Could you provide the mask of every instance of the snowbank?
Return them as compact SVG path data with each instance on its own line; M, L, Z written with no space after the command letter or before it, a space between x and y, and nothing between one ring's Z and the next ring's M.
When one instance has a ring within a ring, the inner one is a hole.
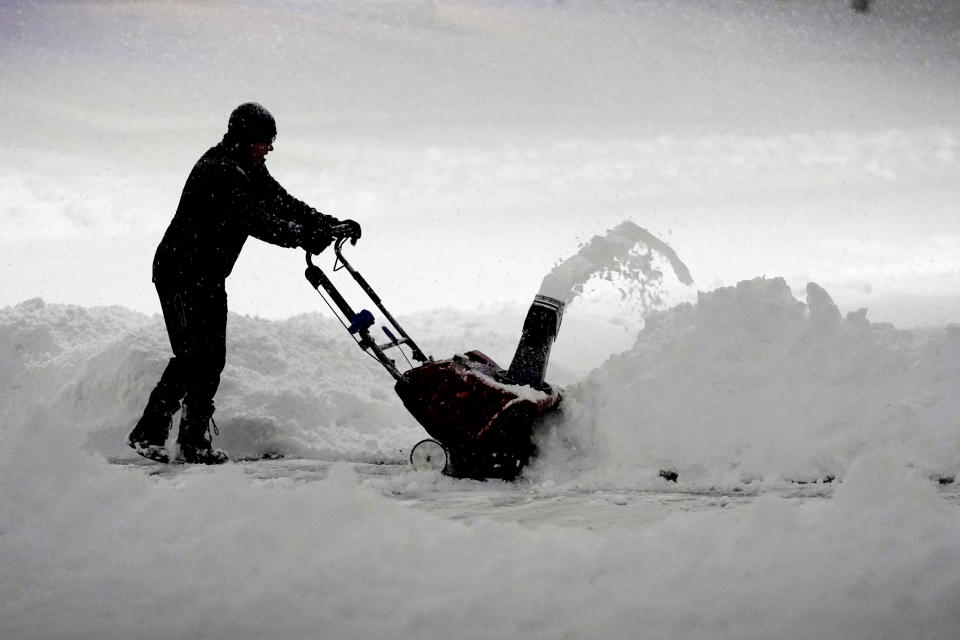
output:
M844 476L856 457L877 447L894 446L903 460L934 477L954 477L960 464L960 433L955 424L960 411L960 333L954 325L940 330L900 331L888 324L870 324L864 310L842 316L826 291L812 283L807 286L807 304L795 299L784 280L778 278L747 281L700 295L696 304L686 304L651 316L632 349L609 359L582 383L568 390L564 422L545 441L547 475L563 475L566 466L616 476L620 482L667 467L679 472L680 478L697 484L806 481Z
M682 481L702 485L818 480L845 475L854 458L879 446L894 446L904 461L935 477L955 477L960 459L960 432L954 426L960 411L960 332L954 326L935 330L900 331L890 325L869 323L863 311L842 317L826 291L810 283L805 304L795 299L783 279L759 279L701 294L697 302L652 315L631 349L612 357L587 375L574 349L558 349L551 367L568 386L562 413L545 433L535 476L556 480L593 474L622 483L648 483L663 468L677 470ZM315 314L275 322L230 314L227 363L217 401L223 446L236 457L272 454L333 460L404 461L409 447L424 435L393 393L390 377L351 343L338 323ZM0 389L0 418L17 426L33 403L41 404L88 439L88 446L108 457L129 454L122 439L138 416L170 353L161 321L117 308L83 308L33 300L0 311L0 345L4 378L12 382ZM439 358L477 347L503 363L508 362L520 331L522 309L472 315L440 310L404 321L423 347ZM576 324L577 305L570 308L559 338L588 343L598 327Z
M699 301L654 316L631 350L610 359L567 392L567 409L529 477L510 491L559 493L614 486L624 491L671 486L655 476L665 462L678 469L681 485L839 475L833 500L798 501L767 494L746 507L674 512L664 518L591 530L550 522L526 525L480 518L468 524L406 507L434 490L477 491L479 484L405 470L361 483L348 463L333 463L323 480L303 483L287 476L258 481L241 466L189 468L157 477L109 462L166 359L161 321L117 308L89 309L31 301L0 311L0 346L5 384L0 407L0 636L21 638L130 637L491 637L861 638L948 638L959 625L960 510L939 496L929 473L956 470L956 403L960 334L951 329L923 333L870 324L860 313L842 319L824 291L811 284L806 305L793 298L783 280L758 280L700 295ZM218 405L227 449L353 460L399 460L420 433L396 402L384 377L330 322L311 315L278 322L231 315L228 367ZM509 350L516 332L439 312L417 319L419 331L444 348L460 340Z
M406 434L406 442L416 437L415 424L405 413L379 369L352 344L340 326L319 316L302 316L277 323L233 314L229 315L228 360L219 391L217 416L225 447L237 457L273 454L349 459L381 459L399 456L391 441L395 433ZM6 377L18 383L4 388L0 415L18 413L35 401L47 406L65 422L73 423L76 430L89 436L92 446L110 457L128 451L122 440L142 411L146 399L171 355L162 319L111 308L88 309L67 305L48 305L37 299L0 311L0 340Z

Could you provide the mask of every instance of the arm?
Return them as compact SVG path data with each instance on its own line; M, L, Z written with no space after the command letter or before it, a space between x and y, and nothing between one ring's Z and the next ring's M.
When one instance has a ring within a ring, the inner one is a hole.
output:
M333 217L322 214L303 202L290 195L266 170L251 172L245 189L237 196L239 217L247 232L260 240L287 247L294 247L302 245L319 230L328 228L337 221Z
M232 161L221 160L208 163L206 171L209 179L220 185L217 190L225 199L222 216L219 224L241 229L247 234L270 243L286 247L302 246L310 241L313 245L319 230L328 229L337 219L322 214L287 193L269 174L265 169L243 169Z
M265 208L275 210L281 218L294 221L301 226L301 239L298 244L312 253L319 253L336 238L349 238L354 245L361 236L361 226L353 220L340 220L333 216L323 214L290 195L286 191L269 173L264 166L261 171L269 201Z

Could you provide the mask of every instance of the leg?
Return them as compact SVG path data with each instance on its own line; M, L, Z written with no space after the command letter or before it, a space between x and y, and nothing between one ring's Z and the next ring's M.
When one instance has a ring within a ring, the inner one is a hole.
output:
M165 447L173 415L180 409L180 402L186 391L187 369L176 355L181 349L183 338L183 327L180 321L181 315L178 310L183 295L179 288L157 283L157 291L161 304L169 339L175 355L169 361L158 383L152 391L142 416L127 439L128 445L135 449L140 455L162 462L169 462L169 454Z
M178 438L181 455L185 461L212 464L226 461L226 454L213 448L209 428L214 410L214 398L225 362L225 343L227 312L226 296L223 283L192 289L177 307L178 320L181 324L180 338L176 352L185 373L183 407Z
M214 397L219 386L220 376L225 365L225 348L227 313L227 301L222 281L216 286L207 287L195 292L184 301L182 316L187 324L186 337L182 342L181 354L184 361L188 365L184 388L184 405L189 406L191 413L209 418L214 413Z

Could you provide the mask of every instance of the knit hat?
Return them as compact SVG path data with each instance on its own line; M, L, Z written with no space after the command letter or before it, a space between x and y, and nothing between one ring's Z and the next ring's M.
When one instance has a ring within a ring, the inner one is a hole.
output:
M239 105L231 114L228 123L227 138L241 143L252 143L272 141L277 133L275 118L261 105L253 101Z

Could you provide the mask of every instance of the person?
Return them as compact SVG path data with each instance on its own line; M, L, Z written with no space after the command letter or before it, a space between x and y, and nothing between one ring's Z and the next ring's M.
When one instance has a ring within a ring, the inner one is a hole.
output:
M272 149L277 130L273 116L263 106L253 102L240 105L229 116L227 131L221 142L202 155L188 176L176 212L155 253L152 272L173 354L126 443L140 455L161 462L170 462L171 456L165 445L175 412L182 410L177 439L179 462L217 464L227 461L227 454L213 447L210 425L218 435L213 417L215 396L225 362L225 343L227 316L226 282L248 236L285 247L301 247L313 254L320 253L335 239L349 239L354 245L361 235L360 225L352 220L341 220L321 213L287 193L265 167L265 157Z

